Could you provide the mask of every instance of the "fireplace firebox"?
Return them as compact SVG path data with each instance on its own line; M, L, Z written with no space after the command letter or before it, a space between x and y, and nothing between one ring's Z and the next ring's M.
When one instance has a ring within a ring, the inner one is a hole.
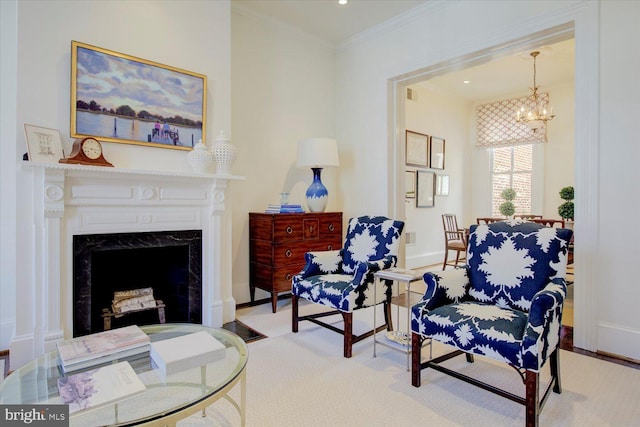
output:
M198 230L152 232L73 235L73 333L74 337L102 331L104 326L102 315L103 309L111 307L114 292L153 287L154 298L164 301L166 322L173 323L202 323L202 232ZM158 311L146 310L112 318L112 328L135 324L141 325L158 323Z

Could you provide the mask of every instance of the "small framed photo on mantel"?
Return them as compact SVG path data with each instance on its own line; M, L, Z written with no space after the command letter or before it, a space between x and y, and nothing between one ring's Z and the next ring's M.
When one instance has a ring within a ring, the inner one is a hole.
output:
M29 160L33 162L44 163L57 163L64 156L61 137L59 130L35 126L28 124L24 124L27 149Z

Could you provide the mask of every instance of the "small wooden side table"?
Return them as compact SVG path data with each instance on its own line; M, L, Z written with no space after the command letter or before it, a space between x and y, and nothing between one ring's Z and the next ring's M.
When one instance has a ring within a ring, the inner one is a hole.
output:
M422 280L423 274L432 268L413 269L392 268L375 272L374 276L377 281L388 280L392 281L396 288L395 296L391 301L395 300L397 306L397 315L396 324L399 325L399 314L401 306L407 308L407 328L406 332L398 331L388 331L385 340L378 340L376 332L373 336L373 356L376 357L376 345L378 344L407 354L407 371L410 371L411 361L411 309L412 305L418 302L419 298L412 298L411 293L411 283L417 281ZM405 283L406 288L403 299L400 295L400 284ZM374 286L374 301L377 301L376 291L380 283ZM376 310L374 310L374 329L376 325ZM425 344L431 346L431 340L425 340ZM420 294L414 293L416 297Z

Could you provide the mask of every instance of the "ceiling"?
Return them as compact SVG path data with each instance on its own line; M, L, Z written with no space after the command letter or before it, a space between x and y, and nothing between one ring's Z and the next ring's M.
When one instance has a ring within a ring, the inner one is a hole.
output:
M420 84L432 90L470 101L482 101L500 97L524 95L531 93L528 89L533 86L533 59L530 55L530 50L514 55L503 57L481 65L457 71L453 71L430 79ZM547 88L557 85L570 83L574 81L574 72L575 62L574 58L575 48L574 38L551 45L536 47L540 54L536 59L536 83L540 88L540 92L545 92Z
M288 24L327 42L337 45L355 35L416 8L429 1L397 0L349 0L346 6L339 5L337 0L232 0L233 5L250 10L265 17ZM454 71L430 79L420 84L432 90L470 101L481 101L504 96L514 96L528 94L533 82L533 61L529 50L518 54L497 59L481 65L462 70ZM536 60L537 71L536 82L542 92L549 87L574 81L574 39L551 45L536 47L541 53Z
M335 44L343 42L352 36L427 2L426 0L351 0L345 5L339 5L337 0L232 0L233 5L248 8L257 13L285 23L303 30L317 37Z

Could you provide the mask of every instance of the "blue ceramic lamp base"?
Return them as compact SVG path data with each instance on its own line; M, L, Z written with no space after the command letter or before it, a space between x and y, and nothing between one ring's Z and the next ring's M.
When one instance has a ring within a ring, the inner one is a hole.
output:
M321 181L321 174L322 168L312 168L313 174L313 181L306 191L307 205L310 212L324 212L328 201L328 191Z

